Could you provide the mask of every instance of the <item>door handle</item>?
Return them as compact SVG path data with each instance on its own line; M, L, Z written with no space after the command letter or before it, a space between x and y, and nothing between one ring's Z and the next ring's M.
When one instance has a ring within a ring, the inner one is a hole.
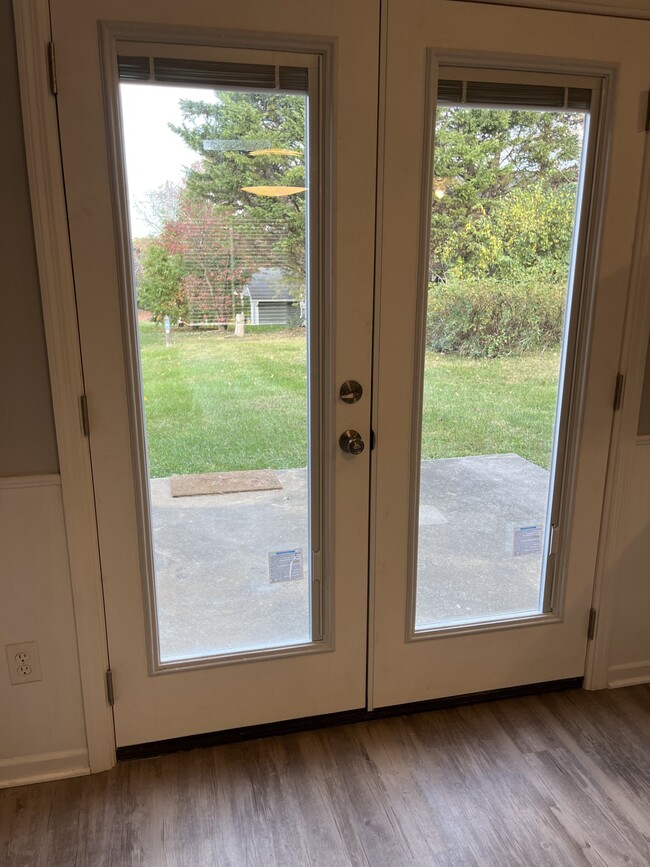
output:
M359 432L352 430L346 430L341 435L339 439L339 445L341 450L351 455L358 455L362 453L365 447L364 442Z

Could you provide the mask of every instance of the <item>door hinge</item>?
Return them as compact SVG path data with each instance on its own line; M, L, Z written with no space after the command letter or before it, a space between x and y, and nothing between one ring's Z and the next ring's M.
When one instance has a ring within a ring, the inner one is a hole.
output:
M589 640L593 640L595 636L596 623L597 617L597 613L596 609L591 608L589 613L588 630L587 636Z
M106 679L107 699L110 706L113 707L115 703L114 693L113 676L112 670L108 669L106 672Z
M87 394L80 395L80 406L82 426L83 432L86 437L90 437L90 427Z
M616 378L615 390L613 402L613 407L614 411L618 411L622 407L625 376L619 372Z
M58 88L56 68L55 47L53 42L49 42L47 51L48 55L49 80L51 93L54 95L58 94Z

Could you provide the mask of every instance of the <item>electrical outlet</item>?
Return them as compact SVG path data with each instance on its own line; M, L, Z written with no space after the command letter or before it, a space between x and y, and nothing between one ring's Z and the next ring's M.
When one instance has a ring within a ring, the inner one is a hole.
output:
M5 645L5 648L11 684L15 685L42 680L40 661L38 646L35 641Z

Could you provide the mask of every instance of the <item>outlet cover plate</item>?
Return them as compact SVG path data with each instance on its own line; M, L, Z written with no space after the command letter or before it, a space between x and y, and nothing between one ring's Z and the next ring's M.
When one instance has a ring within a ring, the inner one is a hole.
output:
M14 686L42 680L40 659L37 642L32 641L5 645L10 681Z

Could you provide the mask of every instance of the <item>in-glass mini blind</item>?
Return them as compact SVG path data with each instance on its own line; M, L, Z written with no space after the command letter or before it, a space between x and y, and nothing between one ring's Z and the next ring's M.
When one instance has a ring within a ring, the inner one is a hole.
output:
M118 55L119 80L126 82L150 82L183 84L189 86L208 86L217 89L230 89L277 90L293 92L308 92L308 68L299 67L176 58Z
M438 103L464 105L472 107L537 108L580 111L589 110L591 103L591 90L587 88L564 87L560 86L503 82L495 82L447 79L441 78L438 82Z

